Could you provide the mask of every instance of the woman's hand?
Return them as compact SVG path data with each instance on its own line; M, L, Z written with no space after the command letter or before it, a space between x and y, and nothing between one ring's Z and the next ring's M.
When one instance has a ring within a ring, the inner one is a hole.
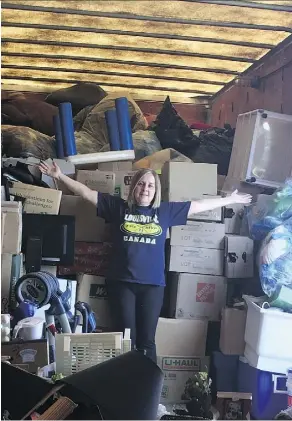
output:
M247 204L251 203L252 200L252 196L249 194L239 194L237 189L230 195L230 199L231 199L233 203L242 204Z
M46 164L48 163L43 162L42 161L38 167L42 173L51 177L55 179L59 179L61 174L62 174L60 167L53 161L53 164L51 165Z
M211 198L194 201L191 202L190 211L189 209L188 218L189 218L194 214L212 210L225 206L229 206L235 204L241 204L246 205L250 203L253 197L249 194L238 194L238 190L235 190L232 194L226 197L222 198Z

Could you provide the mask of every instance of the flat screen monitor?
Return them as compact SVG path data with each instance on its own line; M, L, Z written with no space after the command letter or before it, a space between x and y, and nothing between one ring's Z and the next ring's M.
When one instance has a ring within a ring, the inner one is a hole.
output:
M64 265L66 266L74 264L75 227L75 216L59 215L35 214L23 214L22 249L25 256L26 270L30 272L35 271L39 271L41 265L47 265L51 266L58 265Z

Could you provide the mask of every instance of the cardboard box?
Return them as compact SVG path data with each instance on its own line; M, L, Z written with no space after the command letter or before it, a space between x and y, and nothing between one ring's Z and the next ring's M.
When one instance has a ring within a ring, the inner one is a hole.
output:
M4 201L6 202L1 202L1 216L3 216L2 220L4 223L1 228L2 244L2 248L1 252L4 253L18 254L21 250L22 236L22 204L19 202L8 202Z
M227 285L224 277L206 275L190 274L175 274L171 280L170 286L171 290L170 295L170 312L169 316L181 319L204 319L212 321L219 321L221 312L226 303Z
M91 189L103 193L114 194L115 190L115 173L107 171L102 171L96 170L94 171L78 170L76 180L85 185Z
M209 195L213 196L217 195L217 165L215 164L194 163L182 162L168 162L163 166L161 178L162 186L162 199L168 201L183 201L200 199L205 195Z
M129 190L132 178L136 171L119 171L115 172L115 195L120 196L123 200L127 200L129 192Z
M220 342L219 344L221 352L226 355L244 355L245 343L244 337L247 313L246 310L233 308L224 308L222 311L222 315L220 335Z
M224 260L224 250L211 249L201 248L187 247L177 246L171 246L170 256L169 271L187 273L207 274L219 276L223 276Z
M158 365L161 369L163 371L164 377L163 387L161 397L161 403L165 404L168 403L180 403L184 401L183 396L186 384L189 379L193 377L195 373L208 372L209 362L209 357L200 357L178 356L166 355L164 356L158 356L157 361Z
M96 315L97 323L97 327L107 328L111 328L111 323L110 310L108 300L107 291L105 283L105 278L97 276L89 275L83 275L78 285L77 298L78 301L84 301L88 303L91 307L92 311L94 311Z
M194 356L205 356L208 322L205 320L179 320L175 319L159 318L159 320L156 332L156 345L157 355L168 355L177 356L181 355Z
M42 340L26 341L25 342L17 340L1 344L1 356L8 356L12 359L10 361L12 365L15 365L33 374L37 374L38 368L48 365L49 361L48 356L48 344L46 339L40 339Z
M203 248L220 249L224 249L225 228L224 224L208 222L199 222L194 221L184 226L176 226L171 229L170 244L174 246L195 247Z
M241 204L233 204L235 205L225 207L224 212L225 233L228 234L235 234L239 235L241 230L242 221L244 209L244 206Z
M15 182L10 190L11 195L20 197L25 199L23 209L24 212L27 213L48 214L57 215L59 212L60 203L63 192L52 189L39 187L18 182Z
M247 237L235 235L226 235L225 240L225 276L228 278L249 278L253 277L254 269L253 240Z
M117 161L113 162L108 162L98 163L98 169L101 171L114 171L112 172L121 171L131 171L133 166L133 162L131 161Z
M96 242L103 242L106 238L106 225L104 219L98 217L96 207L92 204L84 200L78 196L69 196L63 195L61 202L60 209L60 215L71 215L75 216L75 241Z
M198 213L190 216L188 223L190 223L193 221L201 221L218 222L222 222L223 218L223 208L221 207L216 209L208 211ZM213 196L205 195L201 198L204 199L212 199L216 198L220 199L222 197L220 196Z

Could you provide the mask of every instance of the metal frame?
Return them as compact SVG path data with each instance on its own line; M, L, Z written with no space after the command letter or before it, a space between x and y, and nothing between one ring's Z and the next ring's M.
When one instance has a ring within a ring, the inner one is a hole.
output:
M222 5L240 7L248 8L261 9L273 11L283 11L292 12L292 6L278 5L276 4L258 3L247 1L239 0L241 1L231 0L178 0L181 1L193 3L198 3L211 4Z
M84 69L85 70L70 68L52 68L44 66L37 66L39 67L23 65L19 66L15 65L8 65L2 64L2 68L22 70L40 70L52 72L66 72L84 74L106 75L113 76L122 76L126 77L131 78L135 77L145 79L168 80L182 82L187 82L204 84L215 85L225 85L225 82L218 82L201 79L194 79L178 77L164 76L155 75L147 74L127 73L123 72L101 71L97 71ZM55 60L55 57L50 58Z
M99 34L122 35L127 36L140 37L151 38L180 40L184 41L201 42L205 42L217 44L224 44L229 45L244 46L252 48L257 48L270 49L274 48L274 45L270 44L251 42L228 40L217 38L211 38L197 37L178 35L172 34L150 33L137 32L117 30L103 29L99 29L87 27L83 27L52 25L35 24L23 23L14 23L2 21L1 24L4 27L8 27L40 29L61 30L67 31L88 32Z
M203 68L199 67L178 65L172 64L172 65L161 63L153 63L130 61L124 61L124 60L100 58L88 57L79 56L77 57L65 55L54 55L31 53L24 53L2 52L2 57L8 56L25 57L40 58L59 59L63 59L77 61L86 61L100 63L124 64L127 65L142 66L152 68L163 68L183 70L194 71L200 71L210 73L232 75L236 76L240 75L240 72L235 71L227 69L223 69Z
M207 98L211 98L213 95L208 92L197 90L178 89L174 88L165 87L159 87L144 85L122 84L111 83L109 82L105 82L100 84L100 86L112 86L116 87L129 88L145 90L150 89L148 90L165 91L180 93L200 94ZM50 82L71 83L76 84L79 80L69 79L64 80L62 79L45 78L20 76L15 76L13 77L1 75L2 80L8 80L13 79L34 81L45 82ZM94 83L91 81L86 81L85 79L84 83Z
M118 46L106 45L92 44L80 43L49 41L22 39L2 38L2 43L18 43L25 44L62 46L71 47L84 48L99 49L119 51L129 51L145 53L155 54L176 56L181 57L198 57L210 59L216 59L221 60L241 62L248 63L254 63L256 60L245 57L241 57L227 56L212 54L203 54L191 52L180 51L170 50L166 50L147 48L139 48L124 46Z
M166 17L161 17L138 15L123 13L98 12L83 10L56 8L15 4L5 3L1 4L2 9L25 10L47 12L51 12L63 14L69 14L113 18L135 20L170 23L204 26L226 27L233 28L254 29L274 31L283 31L292 33L292 27L266 25L261 25L241 23L231 22L221 22L185 19L181 19Z

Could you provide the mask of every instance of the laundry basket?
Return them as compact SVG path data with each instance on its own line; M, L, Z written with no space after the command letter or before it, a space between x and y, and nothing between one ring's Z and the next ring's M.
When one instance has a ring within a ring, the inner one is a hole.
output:
M104 333L60 334L56 335L55 347L56 355L56 372L61 373L65 376L73 374L108 360L131 350L130 330L126 329L124 336L124 338L122 333Z

